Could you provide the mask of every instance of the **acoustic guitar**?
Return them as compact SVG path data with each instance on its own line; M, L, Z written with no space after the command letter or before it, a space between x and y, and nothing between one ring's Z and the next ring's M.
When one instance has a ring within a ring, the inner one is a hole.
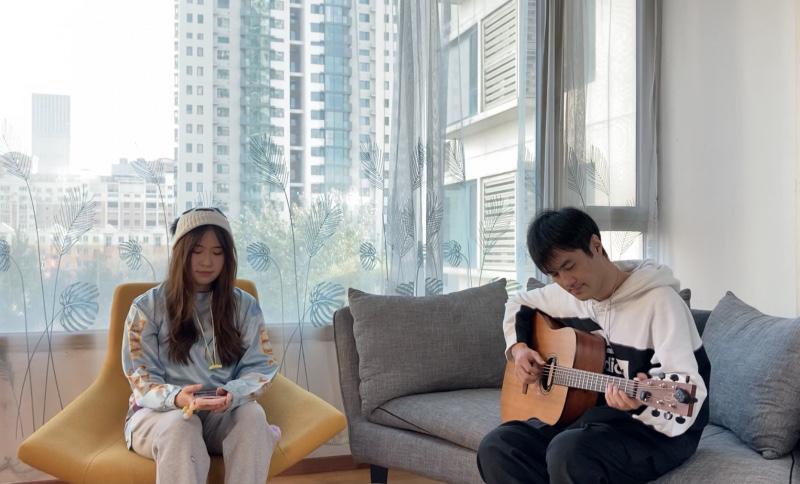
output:
M507 363L501 393L501 417L503 422L536 418L549 425L567 425L573 422L588 409L596 405L597 393L603 393L609 384L616 385L628 395L653 408L653 415L670 420L674 417L680 423L693 414L696 386L675 373L668 376L662 373L658 377L645 380L633 380L602 374L606 353L605 340L599 336L562 325L540 311L536 311L532 323L532 340L528 345L539 353L546 363L536 384L523 385L515 374L513 361Z

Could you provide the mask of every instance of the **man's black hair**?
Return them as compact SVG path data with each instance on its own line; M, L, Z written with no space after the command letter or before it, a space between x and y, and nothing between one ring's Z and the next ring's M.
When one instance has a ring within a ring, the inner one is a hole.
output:
M591 256L590 243L592 235L596 235L600 238L599 228L593 219L583 211L572 207L566 207L559 210L544 210L537 215L529 226L527 233L527 245L530 256L536 265L542 272L549 273L547 266L555 250L573 251L579 249ZM606 255L604 249L602 254Z

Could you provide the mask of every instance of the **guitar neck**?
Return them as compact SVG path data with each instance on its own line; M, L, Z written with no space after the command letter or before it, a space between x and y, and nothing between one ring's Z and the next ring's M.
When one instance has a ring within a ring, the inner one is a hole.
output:
M636 397L636 393L638 386L638 382L634 380L628 380L623 378L566 367L555 365L545 365L545 371L554 371L552 382L558 385L604 393L609 385L615 385L624 392L632 397Z

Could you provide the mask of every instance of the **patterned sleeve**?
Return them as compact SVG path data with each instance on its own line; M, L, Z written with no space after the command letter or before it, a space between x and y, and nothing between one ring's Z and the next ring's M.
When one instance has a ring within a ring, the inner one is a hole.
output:
M145 408L161 411L175 409L174 400L182 387L164 382L165 371L158 356L158 328L154 321L134 302L130 309L125 323L122 347L122 366L131 387L136 405Z
M233 395L231 410L243 404L258 398L268 387L278 370L278 365L273 354L262 312L257 302L253 299L247 309L243 326L243 339L247 349L236 367L236 379L230 381L222 387Z

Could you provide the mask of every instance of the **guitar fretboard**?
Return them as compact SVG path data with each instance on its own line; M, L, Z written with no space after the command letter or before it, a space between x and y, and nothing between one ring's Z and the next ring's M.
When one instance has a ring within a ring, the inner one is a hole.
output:
M628 380L623 378L566 367L548 364L543 367L546 376L549 372L553 372L553 377L552 382L558 385L604 393L609 385L615 385L630 396L635 398L639 383L635 380Z

